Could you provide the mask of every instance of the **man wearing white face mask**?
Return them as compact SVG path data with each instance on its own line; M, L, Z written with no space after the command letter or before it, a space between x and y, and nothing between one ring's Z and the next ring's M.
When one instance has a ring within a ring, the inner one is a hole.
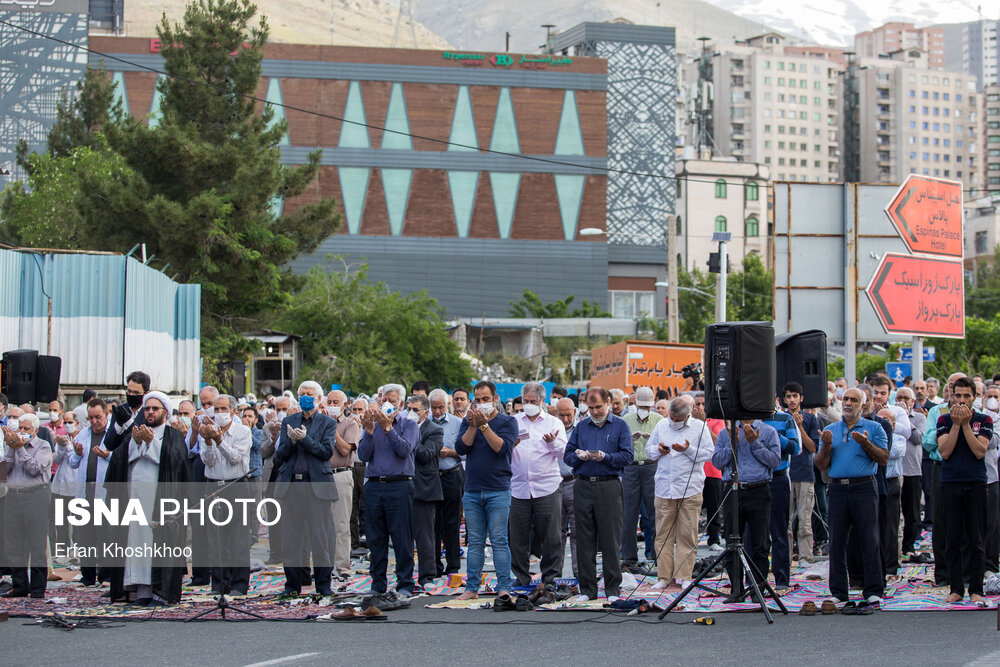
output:
M444 430L428 418L430 411L430 401L427 396L418 394L407 398L406 417L419 425L418 443L414 453L414 472L412 528L418 559L418 584L425 587L429 586L437 576L439 550L436 543L436 520L439 506L444 499L438 464L443 444Z
M346 394L338 389L327 394L325 413L337 423L333 456L330 460L338 497L332 504L333 528L331 551L334 556L334 567L337 575L343 578L352 575L350 556L351 546L351 520L355 482L354 477L354 464L355 452L361 437L361 427L359 421L345 413L348 400Z
M205 465L206 489L208 493L218 493L217 497L228 499L236 506L236 499L252 497L247 480L242 478L248 474L252 435L250 430L238 419L233 418L237 405L235 398L222 393L214 400L213 425L203 423L201 433L202 437L201 458ZM238 520L231 520L223 525L210 525L208 533L209 549L211 556L211 582L213 592L220 594L246 595L249 587L250 565L250 537L248 527Z
M49 421L54 435L53 458L57 468L52 477L51 494L53 511L56 502L66 503L75 496L77 472L69 465L69 460L73 453L73 439L79 431L79 425L74 411L58 415L58 428L53 421ZM56 554L56 544L61 544L59 551L66 553L66 547L72 543L69 523L58 527L53 520L50 532L51 545L49 554ZM50 406L61 405L54 400Z
M656 460L646 455L646 447L651 435L664 416L652 410L655 403L653 390L649 387L640 387L636 393L636 411L624 414L623 419L630 429L634 455L632 463L623 470L622 483L624 503L622 544L622 569L635 574L646 574L645 570L638 566L637 536L636 530L640 514L640 504L644 505L648 516L652 517L654 508ZM650 533L655 543L655 529Z
M657 531L656 543L658 580L653 589L664 589L674 581L691 580L697 549L698 521L705 478L704 464L711 459L714 449L712 434L705 423L691 416L691 404L682 397L671 400L668 417L657 424L646 444L644 454L656 464L656 494L655 500Z
M512 454L511 467L510 549L512 570L520 586L530 585L529 554L532 533L536 538L535 550L539 553L542 584L554 591L556 578L561 576L562 557L561 520L562 498L560 488L562 481L559 463L564 454L567 440L562 421L542 409L545 403L545 387L537 382L530 382L523 385L521 393L524 411L515 416L520 433Z

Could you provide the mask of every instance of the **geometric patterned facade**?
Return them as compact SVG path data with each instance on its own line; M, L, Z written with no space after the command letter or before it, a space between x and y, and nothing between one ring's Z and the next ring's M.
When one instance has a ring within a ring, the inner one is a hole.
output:
M605 227L605 67L601 60L575 57L571 66L525 69L491 66L479 70L458 66L438 52L342 49L344 62L316 62L308 55L292 59L287 55L298 48L305 55L314 47L282 46L283 60L264 59L259 97L272 104L275 120L286 119L290 131L282 144L283 162L301 164L310 150L323 149L323 159L318 184L300 198L272 204L272 211L291 210L318 197L335 196L341 203L345 222L343 231L351 235L518 239L577 241L580 227ZM152 73L114 61L106 63L134 115L156 124L159 96ZM95 50L108 51L137 64L159 67L159 56L143 53L147 40L94 38L90 42ZM347 71L364 54L380 51L377 62L354 65L364 71ZM342 118L343 122L281 107L282 103ZM402 64L384 75L380 69L387 58ZM525 160L522 154L553 161Z
M573 48L575 55L605 58L608 64L607 107L608 157L607 226L609 243L649 245L636 240L636 236L663 239L667 230L666 215L674 213L676 201L675 168L677 74L678 70L673 29L586 23L558 35L555 48L560 51Z
M86 52L71 45L87 46L88 30L86 13L58 13L26 10L0 12L0 19L35 32L50 35L69 44L64 44L0 23L0 169L12 172L2 183L26 178L16 163L16 146L20 140L25 140L32 151L45 151L47 136L56 118L57 106L65 94L69 99L75 92L75 86L86 70L88 59Z

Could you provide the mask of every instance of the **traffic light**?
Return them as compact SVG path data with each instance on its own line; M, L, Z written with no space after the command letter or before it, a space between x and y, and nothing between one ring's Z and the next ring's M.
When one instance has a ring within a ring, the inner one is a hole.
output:
M714 252L709 254L708 267L708 273L720 273L720 252ZM731 260L727 254L727 274L732 272Z

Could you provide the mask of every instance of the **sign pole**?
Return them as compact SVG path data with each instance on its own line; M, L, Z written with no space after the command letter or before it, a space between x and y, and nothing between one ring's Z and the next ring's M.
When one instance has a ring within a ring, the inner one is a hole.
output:
M857 268L858 264L857 251L857 184L845 184L844 191L845 237L845 258L844 309L844 369L848 387L853 387L856 377L857 329Z
M923 336L912 336L912 347L913 351L912 360L912 371L913 383L923 379Z

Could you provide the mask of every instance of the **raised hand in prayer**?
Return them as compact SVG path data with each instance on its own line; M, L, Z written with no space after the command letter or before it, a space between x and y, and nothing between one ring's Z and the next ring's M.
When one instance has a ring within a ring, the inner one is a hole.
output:
M672 445L672 449L677 452L682 452L688 449L690 445L689 440L684 440L683 444L675 443Z
M744 435L748 443L751 443L756 441L759 435L759 431L755 430L750 424L744 424L743 427Z
M830 431L825 430L822 432L821 439L822 443L827 446L831 446L833 441L833 437Z

